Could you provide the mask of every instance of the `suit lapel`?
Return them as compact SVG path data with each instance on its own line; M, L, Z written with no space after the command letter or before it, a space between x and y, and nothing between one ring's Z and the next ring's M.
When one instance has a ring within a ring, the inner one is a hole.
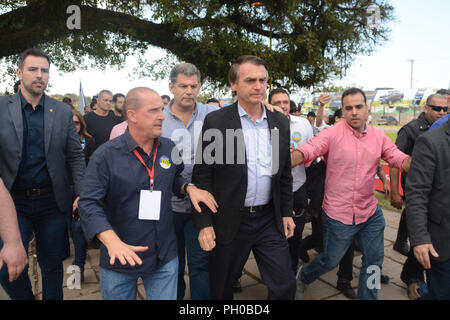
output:
M10 97L9 105L8 106L12 121L13 121L16 132L17 137L18 139L20 150L22 150L23 144L23 127L22 110L21 105L20 98L18 94L15 94Z
M47 96L45 96L44 107L44 130L45 152L46 156L48 153L53 125L56 109L54 105L54 102Z

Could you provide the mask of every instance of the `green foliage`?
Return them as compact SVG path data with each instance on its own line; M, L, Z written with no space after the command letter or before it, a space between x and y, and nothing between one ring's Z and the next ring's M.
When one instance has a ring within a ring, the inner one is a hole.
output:
M180 61L190 62L198 66L204 79L214 88L224 87L227 83L227 73L231 64L239 55L246 54L258 55L269 62L271 79L274 85L308 87L344 76L357 54L370 54L376 46L386 41L390 31L386 26L393 18L393 8L383 0L309 0L305 1L285 0L266 0L262 6L252 6L250 1L226 0L100 0L28 0L24 1L1 1L0 6L0 62L2 66L2 74L13 74L17 54L29 47L38 46L49 52L55 65L62 71L73 71L78 68L86 69L91 68L102 69L106 66L123 67L126 57L133 55L139 59L142 67L133 71L136 77L151 74L155 79L166 78L173 63ZM66 27L67 7L75 4L81 7L81 30L70 30ZM381 15L380 28L369 29L366 22L368 6L375 3L379 6ZM144 61L143 55L150 45L167 50L167 58L150 62Z

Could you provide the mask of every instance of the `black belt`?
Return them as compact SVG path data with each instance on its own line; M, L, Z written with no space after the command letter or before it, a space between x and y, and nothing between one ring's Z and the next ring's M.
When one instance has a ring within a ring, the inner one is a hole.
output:
M31 189L12 189L12 191L11 193L16 195L29 196L27 197L34 196L32 197L44 195L49 193L52 192L52 187L50 186L48 187L39 188Z
M261 205L257 206L243 207L241 210L246 212L253 213L259 212L270 208L272 204L273 203L268 203L270 204Z

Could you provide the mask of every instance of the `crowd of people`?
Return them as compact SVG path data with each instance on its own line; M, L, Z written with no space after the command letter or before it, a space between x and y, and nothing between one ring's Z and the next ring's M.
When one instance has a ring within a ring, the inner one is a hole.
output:
M379 176L393 206L401 209L406 200L394 249L408 256L400 278L408 285L410 299L450 299L450 216L449 207L450 123L447 115L450 104L450 91L442 90L429 96L421 115L400 129L395 145L383 131L368 125L370 108L363 90L351 87L342 94L341 107L329 118L324 113L324 107L330 100L330 95L320 95L318 111L302 116L301 106L292 101L288 90L281 88L272 89L266 98L269 65L262 58L248 55L238 57L231 67L227 78L237 100L224 108L217 99L210 98L205 105L197 101L201 88L201 76L197 67L189 63L177 63L170 72L169 89L174 98L146 87L137 87L124 94L102 89L82 115L69 100L60 102L44 94L49 80L50 56L38 49L28 49L20 55L17 72L19 80L14 95L0 97L0 105L4 110L0 120L0 284L12 300L34 300L28 272L27 255L30 239L35 238L38 262L42 272L42 297L46 300L63 300L63 259L69 256L69 229L75 250L73 263L83 279L86 251L89 245L100 249L100 289L103 300L136 299L138 278L142 279L147 299L182 300L186 294L185 271L188 267L191 300L232 299L234 292L242 290L239 280L248 257L253 252L261 277L268 290L268 299L302 299L309 284L339 265L337 288L349 299L377 300L379 286L369 285L370 270L383 266L385 218L375 196L375 175ZM357 294L351 286L354 250L363 252ZM390 165L391 186L380 166L381 158ZM303 240L304 224L310 220L313 233ZM400 196L398 181L401 171L404 196ZM390 278L380 272L378 281L386 283ZM310 249L320 254L310 262Z

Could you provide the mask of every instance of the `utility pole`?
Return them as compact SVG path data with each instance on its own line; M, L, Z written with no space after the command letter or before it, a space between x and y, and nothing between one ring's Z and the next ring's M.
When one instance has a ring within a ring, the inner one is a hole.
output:
M412 90L413 86L413 71L414 59L409 59L409 60L411 63L411 82L410 87Z

